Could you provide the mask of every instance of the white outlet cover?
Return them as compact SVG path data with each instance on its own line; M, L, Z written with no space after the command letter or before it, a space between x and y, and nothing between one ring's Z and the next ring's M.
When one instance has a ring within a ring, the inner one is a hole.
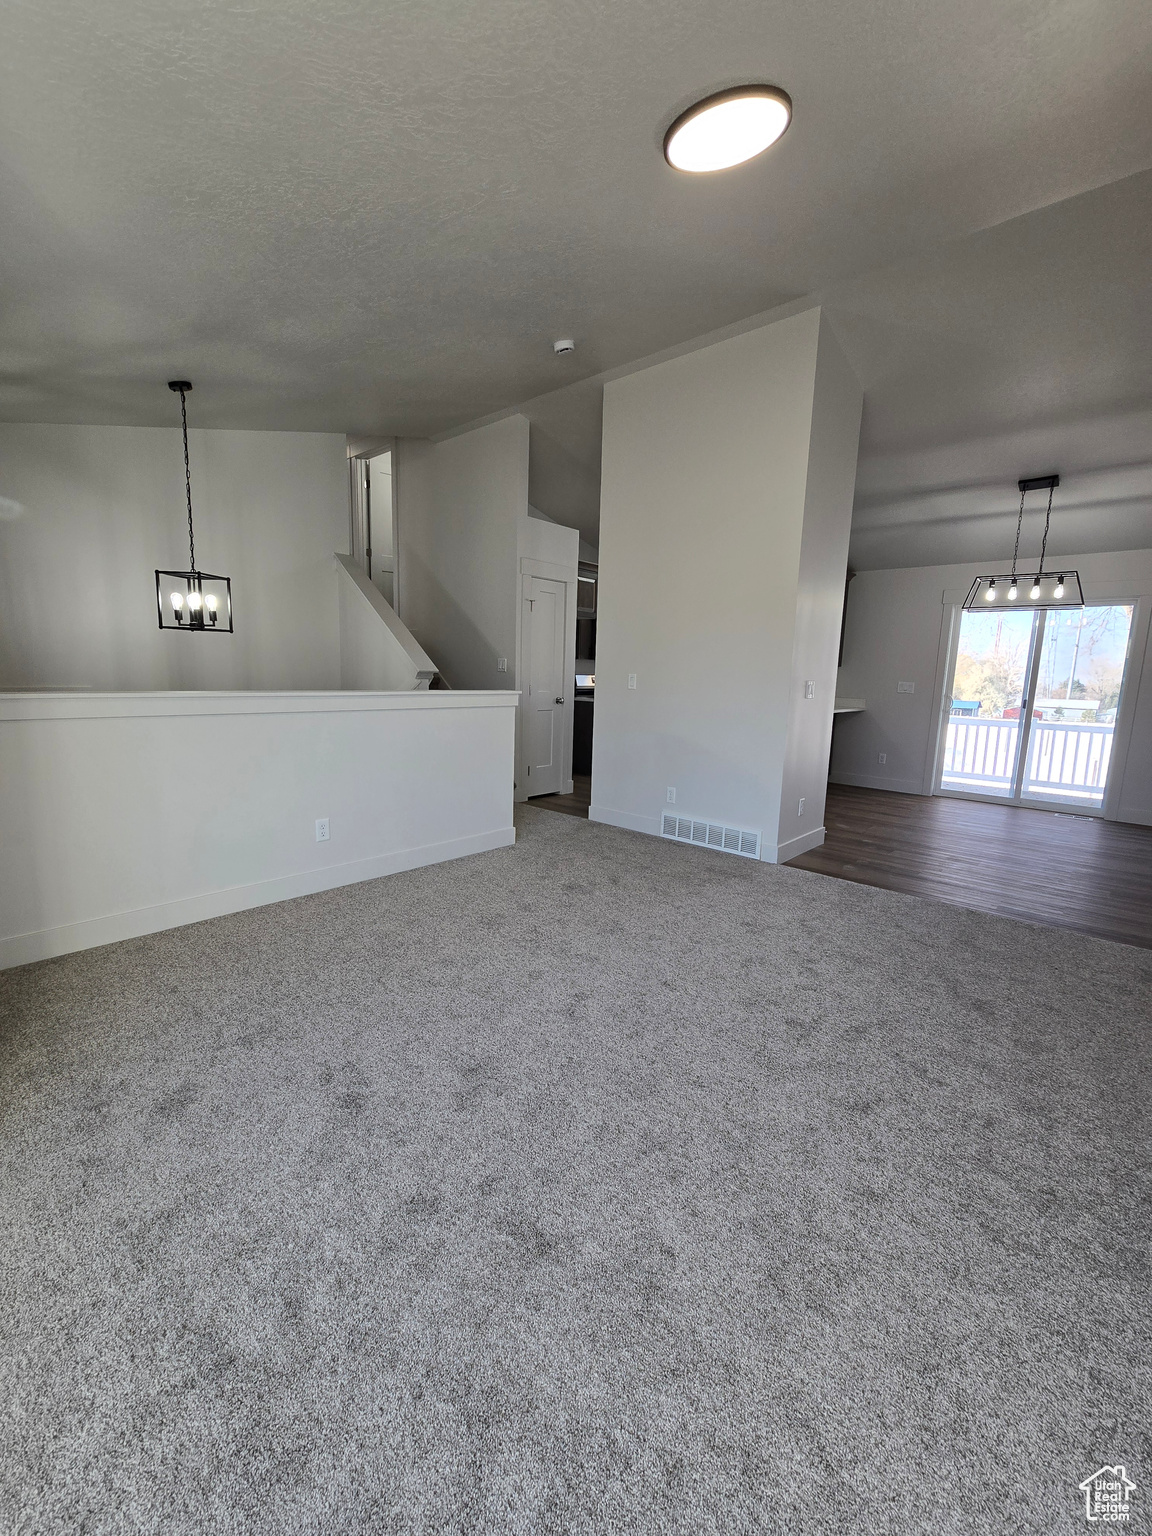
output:
M809 680L805 682L804 689L804 697L811 700L814 696L814 681Z
M805 798L800 798L798 806L798 816L802 816L804 814L805 804L806 803Z
M635 690L637 686L637 674L628 674L628 688L631 690Z
M903 694L914 694L915 688L915 683L911 681L899 681L897 685L897 692Z
M667 803L674 804L676 803L676 789L670 786L667 788L666 795Z
M886 754L881 752L878 756L878 761L881 765L886 763Z
M497 668L499 672L507 673L507 658L499 658L497 662Z
M316 819L315 827L316 841L319 842L330 840L329 819L327 818Z

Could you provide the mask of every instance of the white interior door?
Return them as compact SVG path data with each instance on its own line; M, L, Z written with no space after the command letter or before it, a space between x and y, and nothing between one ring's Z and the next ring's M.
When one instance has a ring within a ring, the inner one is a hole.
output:
M522 621L523 752L527 777L526 789L529 796L560 792L564 787L565 683L564 671L566 583L537 576L525 576Z

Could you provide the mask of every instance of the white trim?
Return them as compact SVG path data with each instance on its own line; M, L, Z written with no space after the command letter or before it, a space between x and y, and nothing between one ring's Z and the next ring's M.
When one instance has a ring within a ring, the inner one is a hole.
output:
M439 691L408 690L395 692L315 691L290 692L192 691L122 693L0 693L0 721L143 717L276 714L355 713L418 709L424 710L515 707L519 696L516 690Z
M0 939L0 969L25 964L84 949L115 942L317 892L374 879L411 869L491 850L515 843L515 829L508 827L245 885L222 889L130 911L111 914L34 932Z
M592 804L589 808L588 819L627 830L639 832L660 837L661 818L637 815L633 813L618 811Z
M802 834L777 845L775 863L782 864L824 843L826 836L826 829L823 826Z

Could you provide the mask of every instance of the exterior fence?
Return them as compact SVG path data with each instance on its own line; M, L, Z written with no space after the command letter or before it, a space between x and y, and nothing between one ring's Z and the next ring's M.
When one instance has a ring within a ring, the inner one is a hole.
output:
M1113 724L1033 720L1023 789L1025 794L1100 804L1106 784L1114 730ZM942 778L943 787L978 789L1011 793L1020 721L950 717L947 730Z

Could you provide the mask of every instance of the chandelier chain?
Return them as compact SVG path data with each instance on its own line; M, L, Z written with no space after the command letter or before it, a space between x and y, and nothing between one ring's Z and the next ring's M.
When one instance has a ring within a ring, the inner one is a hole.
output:
M1046 518L1039 563L1037 581L1044 570L1044 562L1051 515L1053 495L1053 488L1050 484Z
M1012 578L1014 583L1016 577L1019 546L1020 541L1026 491L1021 486L1020 504L1012 566Z
M186 486L190 559L190 569L193 573L196 569L194 550L194 541L189 457L185 391L181 388L179 392L181 400L182 426L184 459L186 478Z

